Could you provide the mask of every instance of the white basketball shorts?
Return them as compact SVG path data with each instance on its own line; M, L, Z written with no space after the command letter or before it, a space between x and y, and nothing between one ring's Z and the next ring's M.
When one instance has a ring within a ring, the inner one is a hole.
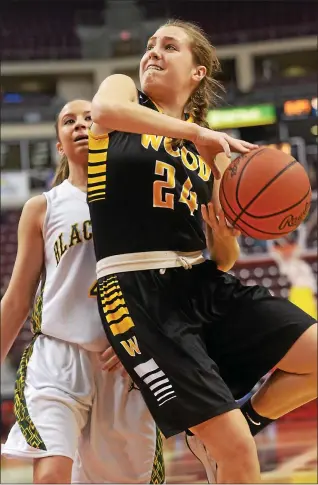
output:
M161 437L139 391L132 387L130 377L123 377L119 370L112 373L101 371L97 353L88 351L77 345L43 335L36 336L23 354L17 376L15 396L15 413L17 421L10 432L7 441L2 447L2 454L9 458L31 459L52 456L65 456L74 459L72 483L164 483L164 472Z

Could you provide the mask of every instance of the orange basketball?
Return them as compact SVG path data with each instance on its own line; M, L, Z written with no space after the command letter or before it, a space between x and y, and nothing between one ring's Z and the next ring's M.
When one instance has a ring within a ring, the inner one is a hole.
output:
M310 181L304 167L290 155L276 149L261 147L233 160L223 175L220 188L220 201L227 220L244 234L257 239L277 239L294 231L305 219L310 207L311 193Z

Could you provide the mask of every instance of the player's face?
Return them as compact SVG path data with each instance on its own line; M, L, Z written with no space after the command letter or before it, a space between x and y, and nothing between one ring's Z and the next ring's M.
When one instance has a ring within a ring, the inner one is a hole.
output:
M173 91L188 91L189 96L206 72L206 67L195 65L193 58L190 39L186 32L182 28L173 26L161 27L149 40L146 51L140 63L140 81L142 90L151 97L152 93L158 92L158 87L161 93L166 93L167 97Z
M87 162L88 148L88 129L91 124L91 116L90 112L91 108L91 103L83 100L75 100L65 105L60 114L58 120L58 125L59 141L57 145L58 152L62 155L65 154L69 160L82 162L82 160Z

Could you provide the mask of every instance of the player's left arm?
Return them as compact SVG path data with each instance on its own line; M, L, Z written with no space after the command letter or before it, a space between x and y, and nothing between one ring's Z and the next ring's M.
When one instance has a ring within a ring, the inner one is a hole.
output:
M240 253L240 249L237 238L240 234L239 231L228 226L226 221L225 216L220 204L219 195L220 184L221 180L214 180L212 198L211 202L206 206L204 204L201 208L203 218L206 223L206 233L207 245L212 259L217 263L218 269L225 271L229 271L234 265L238 258ZM217 156L216 163L220 171L222 176L229 165L230 161L226 155L222 153Z

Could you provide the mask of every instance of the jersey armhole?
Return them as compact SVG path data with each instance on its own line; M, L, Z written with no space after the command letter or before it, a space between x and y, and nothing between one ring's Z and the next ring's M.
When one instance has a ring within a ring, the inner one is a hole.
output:
M45 197L46 201L46 211L43 222L42 226L42 230L43 238L44 240L46 237L48 223L50 212L51 205L50 203L50 199L47 192L43 192L42 195Z

